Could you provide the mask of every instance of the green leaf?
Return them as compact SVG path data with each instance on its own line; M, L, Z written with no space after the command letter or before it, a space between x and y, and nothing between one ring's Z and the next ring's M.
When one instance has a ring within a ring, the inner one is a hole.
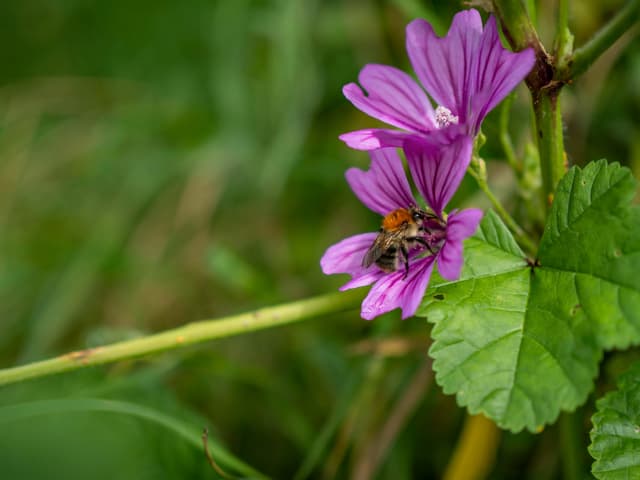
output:
M592 417L593 427L590 434L592 443L589 447L589 452L595 460L592 468L592 472L596 478L609 480L626 479L640 479L640 362L636 362L624 375L619 378L617 391L611 392L596 402L597 413Z
M539 251L540 266L529 266L509 231L493 212L487 213L477 234L465 243L465 263L460 280L448 283L435 275L418 312L435 325L432 332L434 342L430 350L438 382L446 393L455 393L459 404L467 407L471 413L484 413L502 427L516 432L524 428L535 431L556 419L561 410L570 410L583 403L591 390L603 348L620 347L640 342L640 282L634 280L632 273L640 270L640 218L638 209L628 206L636 185L628 169L601 161L582 169L574 168L561 180Z
M606 348L625 348L632 344L640 344L640 282L637 275L640 270L640 209L629 207L636 190L636 182L629 170L617 164L607 164L604 159L590 164L583 170L572 168L559 184L554 204L539 250L539 261L543 267L563 272L573 278L576 307L584 311L601 345Z
M525 428L535 431L545 423L554 420L561 409L571 409L584 400L590 388L600 352L593 343L579 309L568 315L574 302L557 293L563 290L562 282L567 280L562 275L537 269L533 273L506 227L492 211L483 219L478 233L465 243L465 265L460 279L455 282L434 282L428 291L421 310L435 326L432 333L434 340L430 353L433 358L437 381L447 393L456 393L458 403L469 408L471 413L483 412L500 426L515 431Z

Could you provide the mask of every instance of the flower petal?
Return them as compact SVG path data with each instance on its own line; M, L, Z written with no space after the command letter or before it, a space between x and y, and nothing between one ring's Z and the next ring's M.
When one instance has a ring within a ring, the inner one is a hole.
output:
M416 134L396 130L380 129L365 129L351 132L340 135L339 138L350 147L359 150L373 150L390 147L402 147L407 139L414 138L418 138Z
M535 53L531 48L515 53L509 51L503 48L500 40L495 17L490 16L485 27L477 52L472 72L474 78L475 90L472 94L470 109L471 113L468 121L472 126L473 131L477 131L484 117L501 101L529 74L535 62Z
M434 128L434 112L429 100L422 88L405 72L390 66L369 64L362 69L359 75L359 82L366 90L368 95L355 83L346 84L343 88L343 93L357 108L373 117L400 128L412 131L425 132Z
M383 216L398 208L406 208L415 203L402 163L395 149L387 148L370 151L372 162L369 170L365 171L355 168L348 169L346 173L346 179L357 197L371 210Z
M376 267L371 267L368 272L353 278L348 282L340 287L339 290L342 291L369 285L376 282L386 275L388 274L381 270Z
M530 72L535 62L534 50L529 49L516 53L510 52L501 45L495 17L490 16L483 31L480 15L475 9L457 13L445 38L438 38L429 24L423 20L415 20L407 26L407 50L412 64L420 80L429 94L441 105L448 108L453 114L458 116L460 123L467 124L469 133L476 134L484 117Z
M415 183L424 199L437 215L441 215L443 210L456 191L463 177L470 162L473 142L471 136L460 136L453 142L449 144L416 140L407 141L404 150L411 173Z
M320 260L321 267L324 274L331 274L346 273L355 276L359 275L370 269L365 269L362 265L362 261L367 251L377 237L377 233L363 233L346 238L328 248Z
M455 15L447 36L443 38L437 37L430 24L420 18L407 25L406 38L406 46L409 57L415 72L429 94L439 104L449 109L454 115L458 116L461 123L465 123L469 104L469 95L474 91L473 79L471 71L482 32L482 22L479 14L474 8Z
M482 210L476 209L468 209L458 212L453 212L449 215L447 223L446 239L444 244L438 255L438 270L441 276L446 279L452 281L459 278L463 262L463 240L474 234L483 215Z
M435 257L429 256L420 259L411 264L408 276L403 280L404 272L400 271L385 275L373 286L362 304L361 315L364 319L371 320L377 316L397 308L402 308L402 319L410 317L414 314L423 298L433 268Z

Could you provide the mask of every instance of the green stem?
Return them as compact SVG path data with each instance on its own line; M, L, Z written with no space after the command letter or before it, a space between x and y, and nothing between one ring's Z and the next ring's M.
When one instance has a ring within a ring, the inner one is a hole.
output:
M69 353L53 358L16 367L0 370L0 385L5 385L33 378L42 377L95 365L105 364L185 347L189 345L292 323L326 314L335 313L356 309L362 298L362 293L356 290L340 293L335 293L261 309L220 319L200 321L159 333L131 340Z
M527 252L531 254L535 253L537 249L535 243L505 209L498 198L493 193L489 187L484 171L484 167L474 168L474 165L484 165L484 161L475 154L472 158L472 164L468 170L469 174L475 178L479 187L485 194L490 201L494 209L514 235Z
M528 47L532 47L536 49L541 45L536 31L532 23L526 7L522 1L504 0L493 0L493 9L500 21L503 27L503 31L510 44L517 50L521 50Z
M559 100L560 88L551 88L532 93L536 135L542 176L544 202L548 211L551 205L556 186L566 171L567 167L564 150L561 112Z
M638 20L640 9L640 0L630 0L616 15L585 44L574 51L573 57L564 68L559 69L556 78L561 81L565 82L573 79L588 69L589 66Z
M556 68L560 68L570 61L573 49L573 37L568 26L569 7L568 0L559 0L558 5L558 19L556 37L554 42L555 58Z
M526 48L533 48L537 62L525 80L527 85L532 92L537 91L547 85L553 74L553 69L550 58L540 40L531 20L523 1L505 0L492 0L493 9L500 22L504 36L515 51L520 51Z
M504 101L500 111L500 119L499 123L500 129L499 138L508 163L518 178L522 173L523 168L521 163L517 160L515 152L508 129L510 112L511 106L514 96L512 93L511 95L507 96Z

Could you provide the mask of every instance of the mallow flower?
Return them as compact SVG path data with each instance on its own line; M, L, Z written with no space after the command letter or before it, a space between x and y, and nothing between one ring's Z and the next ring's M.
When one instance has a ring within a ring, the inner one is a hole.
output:
M396 269L384 269L376 263L367 264L364 259L380 232L365 233L349 237L328 248L320 261L324 274L347 273L352 279L339 289L343 290L374 284L362 304L361 316L367 320L397 308L402 309L402 318L410 317L415 313L423 297L435 263L442 277L451 281L459 278L463 262L462 241L474 233L482 217L482 211L477 209L453 211L446 215L444 209L461 182L471 157L472 139L467 136L460 136L451 143L444 144L414 140L406 143L404 150L410 172L418 191L427 204L423 210L414 197L401 160L395 148L386 148L370 151L371 163L368 172L353 167L346 171L346 179L355 194L368 208L384 217L383 224L399 210L428 212L420 231L411 233L416 239L407 250L406 261L399 261Z
M485 116L531 71L535 61L534 51L530 48L514 54L502 47L499 36L495 17L490 16L484 28L479 14L475 8L457 13L447 34L444 38L437 37L429 23L421 19L414 20L406 27L406 48L413 68L424 89L408 74L392 66L368 64L360 72L358 80L362 88L353 82L344 86L343 93L357 108L375 118L400 129L365 129L344 134L339 137L352 148L366 150L387 147L401 147L407 139L431 136L454 138L461 133L475 137ZM434 109L426 93L438 104ZM449 135L444 131L454 129Z

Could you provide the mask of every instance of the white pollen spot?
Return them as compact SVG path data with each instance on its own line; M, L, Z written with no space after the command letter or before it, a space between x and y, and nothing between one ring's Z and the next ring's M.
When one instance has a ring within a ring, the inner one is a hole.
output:
M438 106L435 111L435 120L437 128L440 129L448 126L452 124L458 124L459 120L458 116L453 115L451 111L447 108L442 106Z

